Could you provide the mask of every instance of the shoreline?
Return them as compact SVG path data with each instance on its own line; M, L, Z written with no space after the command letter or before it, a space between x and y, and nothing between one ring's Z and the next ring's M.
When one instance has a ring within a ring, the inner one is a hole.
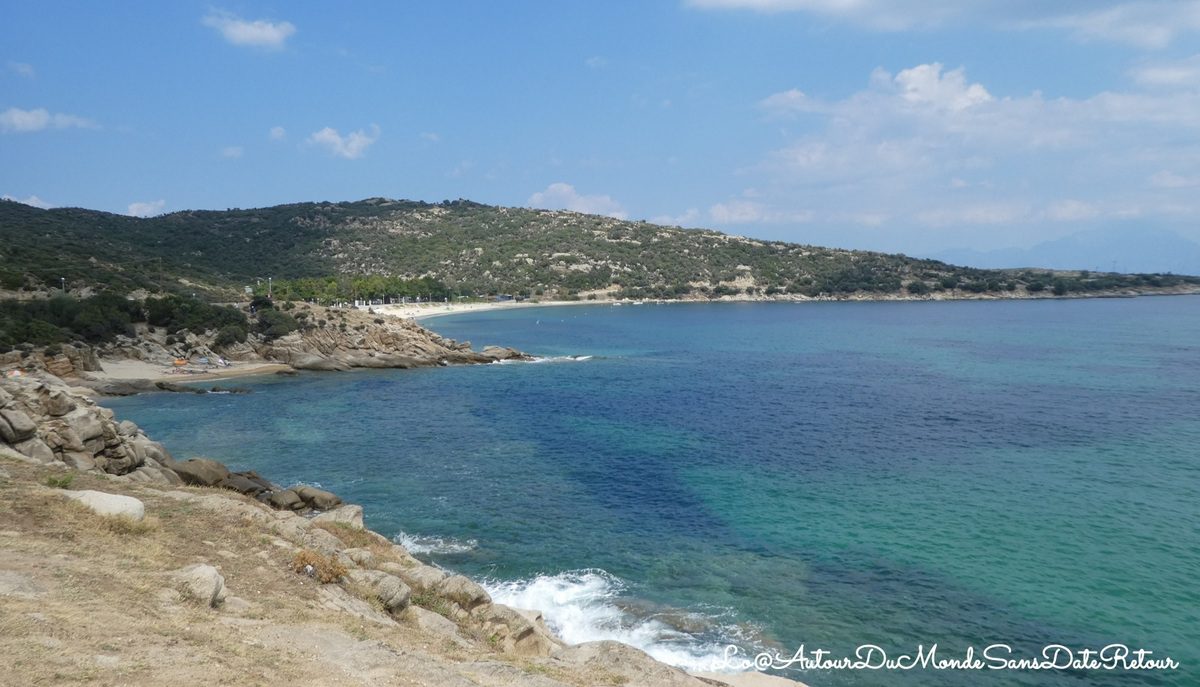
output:
M1001 295L985 294L932 295L918 296L894 294L868 295L855 293L844 297L760 296L725 297L713 299L668 299L620 300L608 298L591 300L506 301L496 302L404 304L399 305L357 306L357 310L419 321L459 314L531 308L591 305L596 306L625 306L683 304L751 303L824 303L905 302L1022 301L1100 299L1170 296L1200 296L1200 287L1190 289L1141 291L1117 291L1055 295L1051 293L1039 294L1026 293Z
M194 367L168 368L162 365L134 359L110 359L102 358L100 362L104 370L85 373L95 381L108 382L126 382L139 381L160 382L167 381L181 383L202 382L271 374L294 369L285 363L259 363L231 362L229 367L198 370Z

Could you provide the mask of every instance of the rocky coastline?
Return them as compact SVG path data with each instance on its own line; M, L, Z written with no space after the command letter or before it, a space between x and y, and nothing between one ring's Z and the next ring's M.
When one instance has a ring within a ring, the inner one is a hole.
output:
M537 611L495 604L483 588L465 577L419 561L401 546L364 527L362 507L343 503L335 494L303 484L284 488L253 472L234 472L218 461L202 458L179 460L132 422L119 419L92 398L96 387L80 386L81 377L64 379L50 371L64 369L61 359L52 358L44 367L28 364L21 375L0 377L0 487L9 505L29 499L49 509L76 508L66 515L79 519L81 510L113 531L140 533L147 518L164 518L178 508L204 512L222 527L251 528L269 547L244 554L276 561L270 572L281 580L307 579L316 592L305 599L305 608L372 628L371 633L389 637L395 651L411 651L415 640L425 652L422 664L432 677L414 680L414 684L570 685L615 684L691 687L727 684L796 684L756 673L726 678L697 677L658 662L633 647L606 641L569 646L554 636ZM162 580L151 613L168 613L182 604L206 610L214 623L260 611L254 600L241 597L236 575L226 571L228 561L207 558L145 572ZM270 354L303 363L305 354L350 364L373 349L358 347L346 356L332 339L319 348L303 340L275 344ZM21 589L46 586L30 573L10 570L0 561L0 607L14 618L21 608L12 601ZM420 355L398 354L427 366L441 361L483 362L492 358L442 343ZM21 561L20 541L33 534L10 529L0 543L10 561ZM94 363L90 352L76 349L59 353L75 370ZM97 561L94 568L82 563L91 575L113 575ZM344 684L394 684L368 676ZM412 668L411 657L394 665Z

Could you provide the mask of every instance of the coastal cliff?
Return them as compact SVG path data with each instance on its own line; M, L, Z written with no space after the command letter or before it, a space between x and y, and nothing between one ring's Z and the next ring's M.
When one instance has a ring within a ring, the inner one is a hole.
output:
M795 684L758 675L714 679L696 677L660 663L633 647L606 641L568 646L554 636L537 611L495 604L484 589L471 580L417 560L401 546L363 527L363 509L313 487L282 488L253 473L232 473L219 462L204 459L178 460L129 421L122 421L53 374L38 372L0 380L0 545L0 670L24 684L115 683L159 684L220 675L230 684L304 681L311 684L532 685L634 685L682 687L729 684Z
M27 372L43 371L104 395L119 395L158 390L195 390L173 384L259 372L286 372L290 370L340 371L356 368L391 368L402 369L529 359L527 355L510 348L490 346L474 351L470 343L444 338L413 321L370 311L288 303L285 310L269 310L275 320L285 326L262 327L264 313L225 308L228 317L247 319L243 324L215 327L155 326L145 321L128 324L128 331L93 344L79 342L42 346L26 346L0 354L0 367L15 367Z

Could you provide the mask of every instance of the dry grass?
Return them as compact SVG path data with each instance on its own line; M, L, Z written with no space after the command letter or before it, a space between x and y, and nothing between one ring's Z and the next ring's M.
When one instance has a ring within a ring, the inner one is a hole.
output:
M309 575L322 583L334 583L342 579L348 572L345 566L333 558L309 549L303 549L296 553L292 561L292 568L295 572Z

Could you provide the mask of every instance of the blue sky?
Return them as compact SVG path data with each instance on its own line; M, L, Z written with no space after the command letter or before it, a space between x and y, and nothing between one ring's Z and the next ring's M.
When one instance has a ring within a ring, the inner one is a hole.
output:
M135 214L384 196L434 201L462 198L500 205L554 207L717 229L745 235L921 254L965 247L981 250L1032 244L1092 228L1164 228L1200 240L1200 0L1105 0L633 0L608 2L264 3L3 3L0 42L0 196L48 206L72 205Z

